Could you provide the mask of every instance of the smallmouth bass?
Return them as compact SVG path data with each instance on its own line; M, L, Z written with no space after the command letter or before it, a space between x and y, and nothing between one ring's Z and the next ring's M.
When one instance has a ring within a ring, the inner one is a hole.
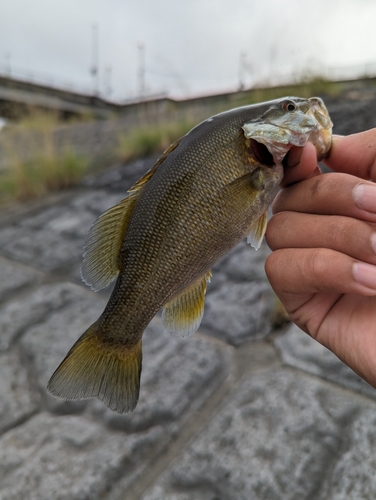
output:
M96 291L105 287L117 276L115 287L103 313L76 342L50 379L48 389L51 394L67 399L99 398L111 409L120 413L135 409L139 397L143 331L157 312L163 307L162 318L166 330L181 336L190 335L198 329L203 315L205 293L213 265L245 237L257 250L266 230L268 207L276 194L283 176L282 161L292 146L302 146L309 140L315 145L319 161L328 154L331 143L332 123L322 100L318 98L287 97L269 102L241 107L216 115L201 123L167 149L148 172L130 189L126 198L99 217L90 230L86 239L82 270L82 279Z

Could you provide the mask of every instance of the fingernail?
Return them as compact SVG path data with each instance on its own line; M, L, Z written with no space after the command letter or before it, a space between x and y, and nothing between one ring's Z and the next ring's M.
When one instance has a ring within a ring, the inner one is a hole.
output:
M336 137L340 138L345 137L344 135L337 134L333 134L332 137L334 138L338 138Z
M288 153L286 157L285 165L289 168L291 168L295 167L299 164L301 157L303 149L302 147L293 147Z
M361 263L355 263L353 266L353 275L355 280L360 284L366 287L371 289L376 290L376 267L369 264Z
M357 184L353 189L352 193L354 201L358 208L367 211L371 213L376 213L376 185L366 184Z

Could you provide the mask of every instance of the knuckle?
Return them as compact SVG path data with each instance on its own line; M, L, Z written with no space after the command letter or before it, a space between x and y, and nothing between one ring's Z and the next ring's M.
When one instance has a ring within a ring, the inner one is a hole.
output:
M271 253L267 258L264 265L265 271L268 278L270 281L272 274L273 276L273 271L275 267L275 253Z
M274 250L278 244L279 237L281 233L281 230L285 224L288 216L288 212L280 212L272 216L272 217L268 222L265 235L265 239L272 250Z
M281 256L279 250L274 252L268 256L265 262L265 271L268 278L271 284L272 284L279 279L278 278L282 264L281 259L282 261Z
M356 255L361 258L373 251L371 247L371 238L373 231L371 225L366 222L351 217L339 216L334 216L328 225L327 231L330 236L331 247L336 250Z
M338 176L343 174L333 173L329 173L331 174L322 175L312 178L312 182L310 188L310 193L311 199L319 199L326 198L329 196L332 198L338 190L339 188Z
M354 220L348 217L333 217L329 225L330 234L332 238L335 243L339 244L345 239L343 238L348 238L349 234L353 231L354 227Z
M326 282L328 274L332 265L331 263L333 258L333 251L325 248L318 248L313 250L310 254L310 262L308 267L309 272L314 279L314 281L320 284Z

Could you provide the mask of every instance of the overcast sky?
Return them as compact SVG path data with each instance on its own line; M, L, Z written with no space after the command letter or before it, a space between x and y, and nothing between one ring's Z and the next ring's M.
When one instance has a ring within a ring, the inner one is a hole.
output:
M123 100L136 97L141 91L141 81L137 75L143 56L145 61L144 93L153 94L164 92L177 96L205 94L236 89L241 78L247 86L274 80L277 76L322 71L329 67L373 64L376 69L376 0L191 0L187 1L175 0L0 0L0 72L46 82L53 81L56 85L71 84L78 90L94 91L95 81L89 71L94 62L93 38L98 34L99 56L99 86L101 94L112 99Z

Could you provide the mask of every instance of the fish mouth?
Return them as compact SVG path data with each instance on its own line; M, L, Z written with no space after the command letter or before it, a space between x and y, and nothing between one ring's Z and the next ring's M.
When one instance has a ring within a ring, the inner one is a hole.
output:
M302 147L308 142L312 142L316 149L318 161L322 160L329 154L331 143L332 124L327 110L322 100L316 97L306 99L295 97L290 97L271 103L271 107L260 116L243 125L243 130L246 138L250 139L254 155L261 163L267 166L281 165L288 151L294 146Z
M275 165L273 154L268 150L267 146L260 142L259 142L255 139L250 138L253 153L256 159L262 164L266 166L271 167Z

